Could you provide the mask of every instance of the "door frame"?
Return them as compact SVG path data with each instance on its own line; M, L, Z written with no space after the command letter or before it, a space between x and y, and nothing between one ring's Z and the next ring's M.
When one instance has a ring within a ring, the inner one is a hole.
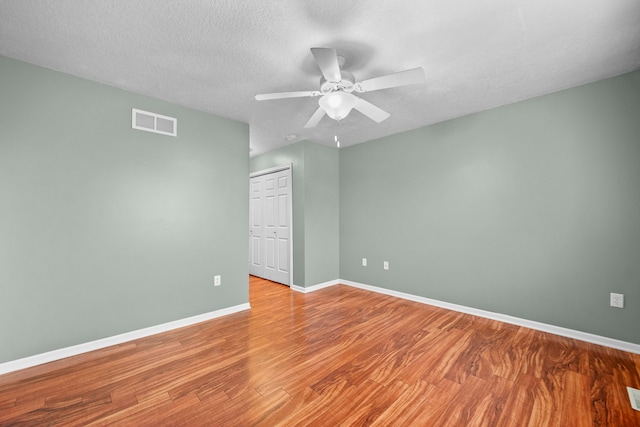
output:
M290 185L290 196L288 200L289 230L289 285L290 289L293 285L293 272L294 268L293 255L293 202L293 184L292 175L293 163L282 165L254 172L249 175L250 180L253 178L283 171L288 171L287 175ZM249 249L251 252L251 247Z

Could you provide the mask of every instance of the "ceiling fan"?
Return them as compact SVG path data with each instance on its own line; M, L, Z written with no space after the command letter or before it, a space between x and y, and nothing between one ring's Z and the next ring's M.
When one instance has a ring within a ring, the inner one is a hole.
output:
M261 94L255 96L256 101L288 98L309 97L319 97L319 107L303 127L310 128L316 126L326 114L334 120L343 120L354 108L376 122L381 122L388 118L390 114L365 100L353 94L353 92L362 93L420 83L424 83L425 79L424 70L420 67L357 82L352 74L339 68L344 65L344 58L337 55L336 50L332 48L311 48L311 52L315 59L322 73L319 90L309 91L301 91Z

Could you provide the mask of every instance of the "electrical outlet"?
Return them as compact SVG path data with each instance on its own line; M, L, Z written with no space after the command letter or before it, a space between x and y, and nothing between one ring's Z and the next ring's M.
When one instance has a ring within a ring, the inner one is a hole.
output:
M221 276L219 275L215 275L214 278L214 286L220 286L221 284Z
M362 258L362 266L365 266L366 268L367 264L367 258Z
M388 261L384 261L383 266L384 270L389 270L389 263Z
M610 306L613 307L620 308L624 308L624 294L612 293L610 295Z

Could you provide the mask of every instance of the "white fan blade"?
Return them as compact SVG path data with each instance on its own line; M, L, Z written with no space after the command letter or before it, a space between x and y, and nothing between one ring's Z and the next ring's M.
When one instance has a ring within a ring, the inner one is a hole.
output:
M340 82L342 79L336 50L332 48L311 48L311 51L325 79L330 82Z
M292 92L273 93L267 94L259 94L255 96L255 99L259 101L264 100L269 100L289 98L308 97L312 97L321 95L320 91L296 91Z
M380 123L390 117L390 114L376 106L361 98L357 97L356 105L353 107L362 113L376 122Z
M365 92L378 90L414 84L423 83L425 82L425 75L424 70L420 67L403 71L396 73L365 80L356 84L354 88L356 92Z
M318 108L316 111L304 126L304 128L308 128L315 127L325 115L325 111L321 108Z

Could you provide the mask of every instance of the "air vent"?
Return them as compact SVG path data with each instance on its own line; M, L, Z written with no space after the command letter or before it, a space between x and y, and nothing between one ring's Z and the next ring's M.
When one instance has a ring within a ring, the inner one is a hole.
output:
M627 387L627 389L631 403L631 405L635 410L640 411L640 390L629 387Z
M177 134L177 119L172 117L165 116L137 109L132 109L132 128L145 131L163 134L163 135L176 136Z

